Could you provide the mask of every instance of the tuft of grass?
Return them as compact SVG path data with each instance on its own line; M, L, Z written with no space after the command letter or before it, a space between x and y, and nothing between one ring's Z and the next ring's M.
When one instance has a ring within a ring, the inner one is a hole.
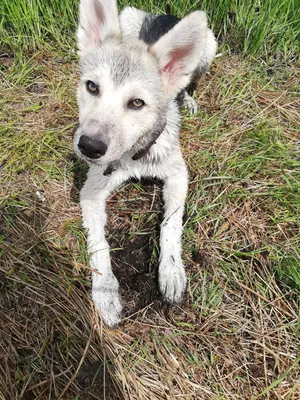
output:
M191 2L187 0L162 2L157 0L149 0L145 1L137 0L122 0L118 2L120 10L126 6L134 6L151 12L162 13L170 13L182 17L192 11L200 9L207 11L211 24L220 42L226 47L230 47L233 52L239 51L246 55L252 55L267 58L298 58L300 38L300 10L297 0L257 0L250 2L246 0L209 0ZM12 49L20 60L24 50L31 51L44 47L54 47L59 50L68 51L75 51L75 34L78 16L78 1L68 0L63 1L57 0L33 0L24 2L18 1L3 0L0 4L0 19L1 50Z
M45 1L35 0L23 2L21 1L16 1L2 0L0 7L0 13L2 17L0 23L0 29L3 46L8 46L21 55L23 49L34 49L55 43L57 47L67 47L74 41L73 37L77 20L77 11L78 3L71 1L67 1L63 3L58 0L52 1Z

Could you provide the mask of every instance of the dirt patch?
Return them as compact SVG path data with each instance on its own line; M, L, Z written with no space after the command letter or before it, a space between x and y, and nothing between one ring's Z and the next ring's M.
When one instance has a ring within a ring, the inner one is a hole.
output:
M4 71L12 67L14 62L14 58L10 56L8 56L10 55L5 53L0 55L0 71Z
M120 283L121 294L124 301L124 308L123 312L125 317L130 315L142 309L160 298L158 291L157 280L157 269L155 264L151 264L150 255L151 257L151 251L150 244L151 240L150 235L138 236L131 240L127 245L124 242L124 247L120 250L112 253L113 270ZM117 243L111 240L111 246L116 247ZM121 233L118 233L120 238L121 240Z
M157 277L158 255L156 251L159 238L159 233L160 223L162 216L162 203L160 193L160 183L149 180L143 180L139 185L144 191L137 190L134 186L128 187L124 196L117 193L110 199L108 207L108 224L107 231L109 238L108 240L111 248L112 264L113 271L120 283L120 289L124 304L123 312L125 317L128 316L161 299L158 290ZM115 209L119 210L123 208L123 210L116 219ZM130 216L136 213L136 221L131 220ZM155 201L153 201L153 192L157 192ZM145 215L144 213L145 209L149 212Z

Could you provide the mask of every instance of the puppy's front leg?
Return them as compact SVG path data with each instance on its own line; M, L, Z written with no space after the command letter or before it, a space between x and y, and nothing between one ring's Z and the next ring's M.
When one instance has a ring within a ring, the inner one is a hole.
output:
M175 175L169 176L165 179L163 192L165 204L165 208L164 219L161 226L160 243L159 284L160 290L165 300L171 303L176 304L180 303L183 297L186 285L186 276L184 267L181 258L181 247L182 221L188 185L188 176L186 167L182 159L182 166L176 168L177 171Z
M88 231L88 250L90 254L90 265L93 270L92 275L92 297L100 311L103 319L106 324L112 328L118 324L121 320L121 313L122 307L119 292L119 284L112 271L109 250L109 246L105 238L106 213L105 208L106 200L109 194L114 188L113 182L107 178L96 175L90 170L87 181L81 191L80 196L80 203L82 211L83 221L83 225ZM101 178L105 181L105 185L101 182Z

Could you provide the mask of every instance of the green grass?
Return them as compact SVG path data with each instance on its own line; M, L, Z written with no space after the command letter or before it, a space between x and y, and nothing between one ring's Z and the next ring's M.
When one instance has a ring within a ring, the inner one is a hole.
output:
M245 56L249 54L266 58L297 58L299 53L300 33L300 8L297 0L256 0L250 2L246 0L212 0L194 1L182 0L179 5L177 1L162 2L157 0L150 0L146 2L138 0L123 0L118 2L120 9L128 5L159 13L167 12L182 17L189 12L198 9L206 10L209 16L210 22L220 41L226 48L230 47L231 51L241 51ZM69 51L75 48L75 34L77 22L78 1L69 0L62 1L58 0L33 0L29 1L13 0L2 0L0 7L0 32L2 49L10 49L21 57L24 49L32 51L42 47L54 47L59 50Z

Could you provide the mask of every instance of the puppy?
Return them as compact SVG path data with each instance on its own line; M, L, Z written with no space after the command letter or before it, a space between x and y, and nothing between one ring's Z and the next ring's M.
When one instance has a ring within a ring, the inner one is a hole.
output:
M171 304L179 304L182 300L186 285L186 276L181 256L182 219L188 185L188 175L179 144L180 122L180 102L186 98L185 89L195 77L207 70L216 53L216 42L212 31L208 29L205 12L196 11L180 20L174 17L149 14L134 8L125 8L119 17L116 0L80 0L78 42L80 58L80 79L78 88L79 126L74 137L74 149L76 154L90 165L87 180L79 196L84 226L88 232L88 248L92 273L92 297L100 311L103 321L110 327L115 327L121 320L122 305L119 293L119 284L112 271L108 244L105 238L106 213L105 208L106 200L110 193L125 181L132 178L155 177L163 181L164 215L160 235L160 253L158 273L160 291L164 299Z

